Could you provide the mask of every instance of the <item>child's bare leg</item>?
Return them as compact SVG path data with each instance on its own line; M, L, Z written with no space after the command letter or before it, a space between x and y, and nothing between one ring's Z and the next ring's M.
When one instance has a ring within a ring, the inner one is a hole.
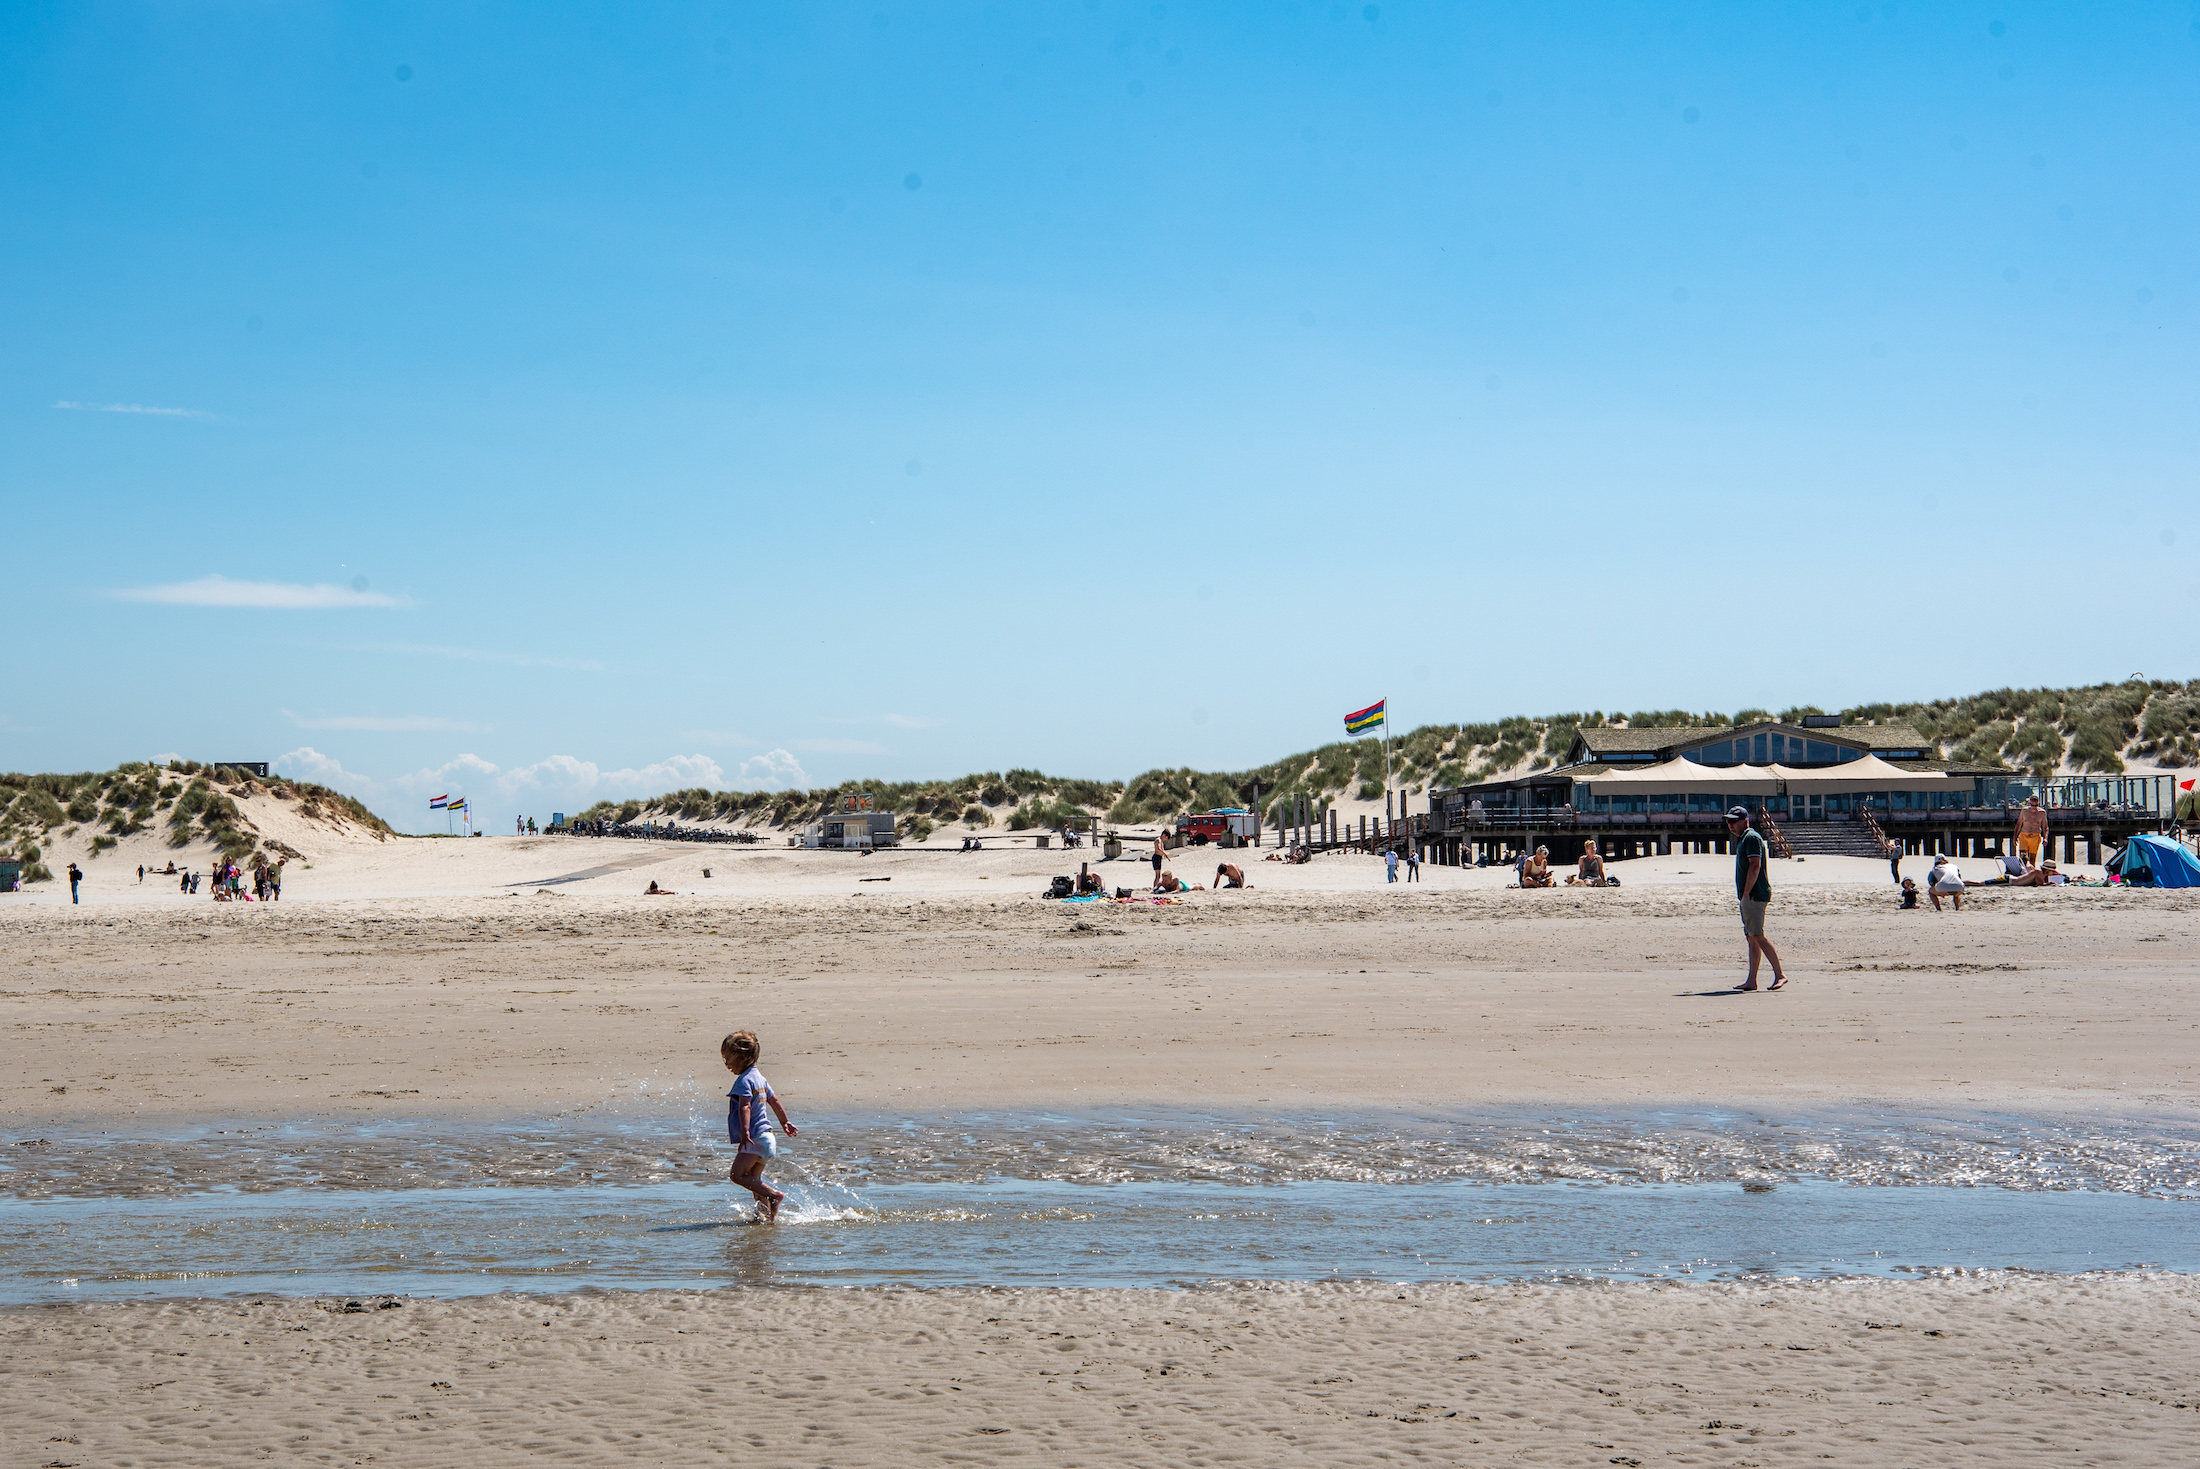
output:
M784 1194L763 1182L765 1159L758 1154L744 1152L739 1155L729 1171L729 1181L750 1191L762 1208L767 1221L774 1221Z

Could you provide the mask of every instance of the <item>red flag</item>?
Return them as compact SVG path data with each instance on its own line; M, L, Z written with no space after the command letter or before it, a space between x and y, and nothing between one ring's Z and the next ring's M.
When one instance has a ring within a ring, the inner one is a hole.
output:
M2195 780L2186 780L2180 783L2180 789L2190 791L2194 789L2195 784Z

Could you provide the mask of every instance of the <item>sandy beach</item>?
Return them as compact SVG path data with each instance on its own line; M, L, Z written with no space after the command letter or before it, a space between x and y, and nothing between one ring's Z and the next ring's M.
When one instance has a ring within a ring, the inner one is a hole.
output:
M1780 996L1725 996L1743 968L1726 858L1669 857L1614 864L1621 889L1517 891L1497 872L1425 867L1423 884L1384 884L1379 860L1338 854L1301 867L1252 863L1253 893L1195 893L1179 906L1053 904L1035 896L1073 853L668 852L639 843L489 840L416 845L292 873L281 904L217 904L131 886L68 908L65 889L0 911L15 978L6 996L10 1045L37 1063L11 1071L0 1097L25 1125L93 1125L108 1117L557 1116L606 1100L612 1078L711 1076L715 1039L738 1023L768 1035L782 1090L839 1109L895 1108L950 1094L958 1105L1031 1106L1126 1098L1174 1106L1285 1105L1316 1087L1329 1102L1871 1102L1927 1106L2200 1109L2193 951L2200 901L2184 893L1982 889L1961 913L1897 912L1880 862L1780 863L1774 934L1798 981ZM479 867L445 897L318 896L437 881L442 872L404 875L400 858L422 850L433 863ZM584 871L624 858L648 864L550 888L489 886L510 871ZM1147 870L1127 859L1098 869L1126 886ZM678 888L671 898L638 896L651 879Z
M2188 1463L2200 1397L2200 1293L2187 1278L1677 1287L1227 1287L1196 1291L648 1293L381 1304L371 1299L15 1309L0 1315L9 1464L464 1463L1044 1464L1070 1466L1243 1464L2168 1465Z
M841 854L487 838L470 842L354 844L292 870L282 904L228 905L105 883L0 909L10 1140L151 1136L236 1121L334 1126L413 1120L585 1127L645 1083L716 1096L715 1038L738 1023L764 1034L771 1077L801 1116L1154 1106L1335 1119L1457 1106L1869 1108L2110 1120L2200 1118L2193 947L2200 905L2183 894L1983 890L1961 913L1895 912L1881 863L1780 863L1773 930L1796 980L1782 995L1729 995L1741 958L1726 858L1617 862L1618 890L1517 892L1498 873L1426 868L1422 885L1385 885L1374 858L1253 865L1254 893L1196 894L1178 907L1052 904L1035 894L1080 854L1030 852ZM2179 1463L2199 1399L2188 1276L1990 1276L1949 1280L1585 1286L1224 1286L1188 1291L744 1290L409 1300L189 1300L5 1309L8 1464L597 1461L1210 1463ZM641 897L653 872L676 896Z

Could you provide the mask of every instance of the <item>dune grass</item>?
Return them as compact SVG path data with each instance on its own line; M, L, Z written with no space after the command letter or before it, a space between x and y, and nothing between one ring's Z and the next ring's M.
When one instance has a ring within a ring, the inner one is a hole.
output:
M986 827L1004 820L1014 831L1052 826L1066 813L1094 813L1123 826L1163 823L1186 811L1256 803L1269 826L1289 825L1302 799L1315 816L1349 793L1369 802L1383 795L1383 745L1378 738L1338 741L1250 769L1228 772L1161 767L1120 782L1062 778L1027 767L924 782L849 781L830 789L765 793L681 791L647 800L598 804L582 818L632 820L650 814L795 827L836 808L849 795L864 793L903 819ZM1953 699L1859 705L1839 711L1845 724L1908 724L1938 756L1999 769L2045 773L2059 769L2116 774L2133 756L2175 764L2200 764L2200 681L2134 681L2077 688L1998 690ZM1770 710L1746 708L1735 711L1641 710L1628 714L1598 710L1413 727L1391 743L1393 787L1417 794L1554 765L1564 760L1577 731L1605 727L1719 727L1773 719ZM1790 722L1821 711L1803 704L1781 712Z
M164 817L166 842L178 850L206 842L228 860L239 861L259 847L260 839L238 808L235 797L263 792L297 804L303 816L359 828L380 840L395 835L390 826L356 799L320 785L277 778L263 784L231 767L218 767L178 759L160 767L148 762L127 762L107 772L0 774L0 852L14 846L31 881L38 851L32 836L42 839L68 822L64 834L96 822L105 829L92 837L92 855L114 848L122 837L150 829Z

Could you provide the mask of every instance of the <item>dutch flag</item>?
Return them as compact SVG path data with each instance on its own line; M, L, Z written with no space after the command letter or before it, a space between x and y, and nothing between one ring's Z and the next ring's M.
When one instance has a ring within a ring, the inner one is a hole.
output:
M446 809L449 803L449 795L441 795L431 799L429 806L431 810Z

